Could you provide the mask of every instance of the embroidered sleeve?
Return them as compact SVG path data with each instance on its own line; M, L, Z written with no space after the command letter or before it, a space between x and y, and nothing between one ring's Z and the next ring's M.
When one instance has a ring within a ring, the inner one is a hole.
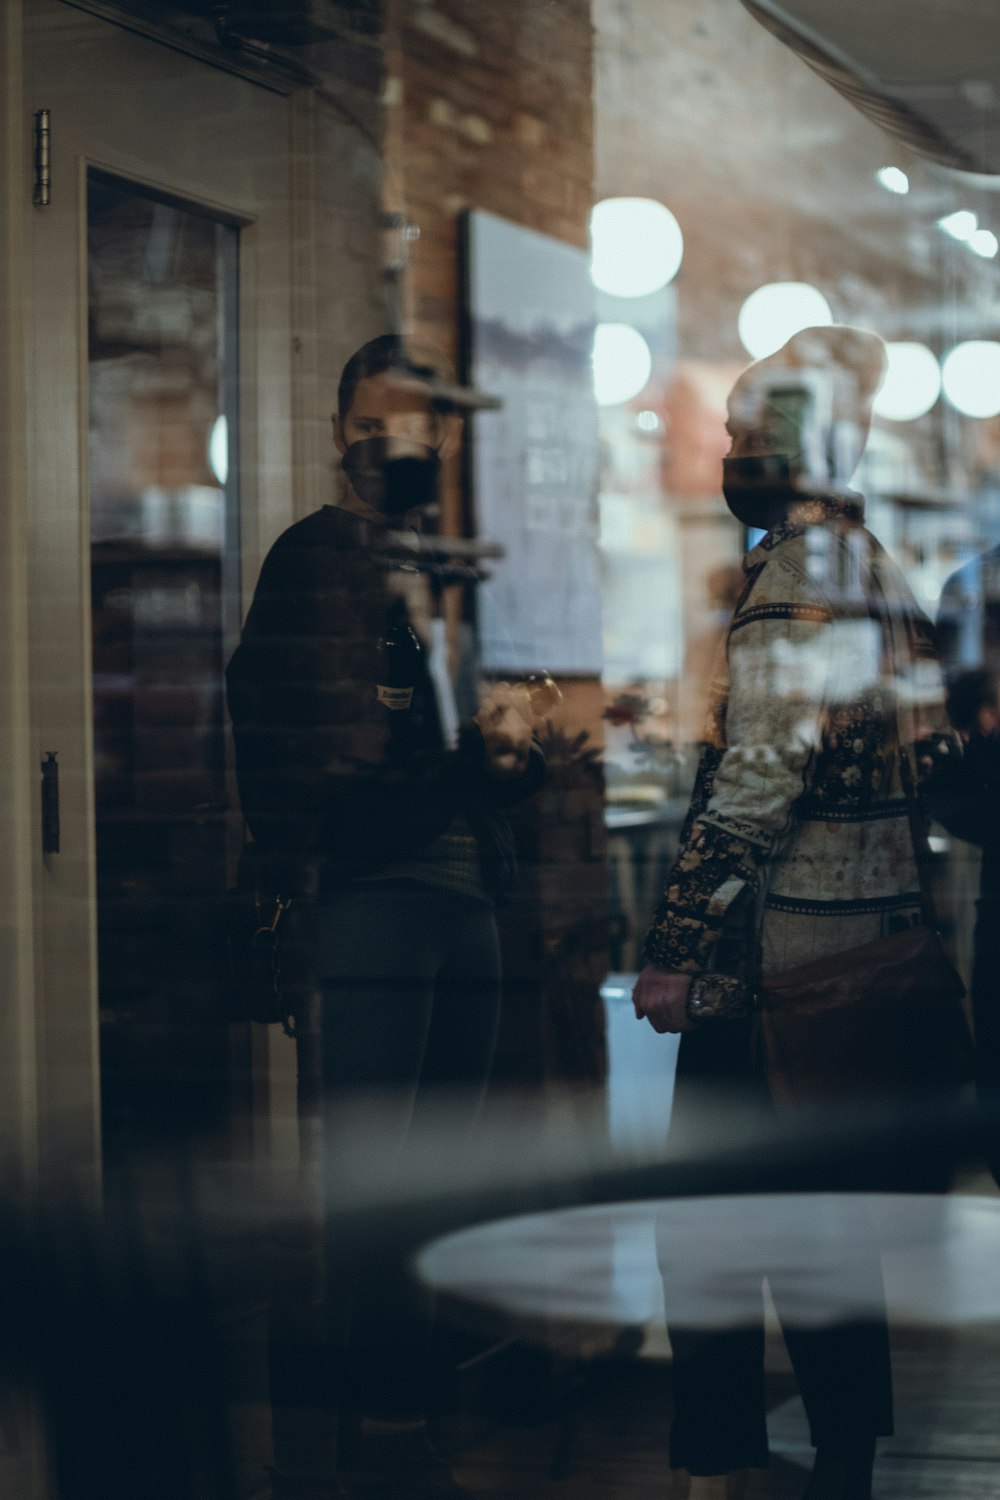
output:
M728 645L729 686L725 720L726 746L718 762L704 809L690 820L645 944L644 958L665 967L695 974L706 967L735 902L757 890L762 866L771 858L790 829L793 805L803 792L811 760L818 744L834 631L829 610L813 596L799 602L767 597L767 589L755 589L731 622Z

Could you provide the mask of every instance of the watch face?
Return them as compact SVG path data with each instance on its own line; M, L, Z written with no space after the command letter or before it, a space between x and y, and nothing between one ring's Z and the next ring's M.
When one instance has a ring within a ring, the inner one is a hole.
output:
M735 1019L745 1016L750 1010L750 996L744 982L736 976L718 973L702 973L695 978L689 990L686 1008L691 1019L699 1020L708 1018Z

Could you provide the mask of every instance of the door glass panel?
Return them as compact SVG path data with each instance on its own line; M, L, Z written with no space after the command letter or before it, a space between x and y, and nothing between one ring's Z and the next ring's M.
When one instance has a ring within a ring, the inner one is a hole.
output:
M216 1003L219 902L227 883L234 817L224 728L223 667L238 621L238 479L235 452L238 229L183 204L93 172L88 184L90 506L95 784L102 1078L105 1135L111 1145L167 1130L214 1132L233 1103L233 1044Z

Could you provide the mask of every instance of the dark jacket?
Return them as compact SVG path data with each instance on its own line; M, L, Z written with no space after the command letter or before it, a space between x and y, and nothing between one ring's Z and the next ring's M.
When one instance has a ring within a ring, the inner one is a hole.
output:
M234 732L238 784L245 819L277 886L302 889L319 879L326 889L372 874L427 847L461 814L469 821L479 846L484 882L494 896L502 895L513 877L513 849L503 808L533 793L544 777L544 759L534 746L526 773L511 782L489 776L483 739L475 723L462 724L457 748L446 749L425 655L417 668L411 709L401 712L384 707L375 690L386 678L384 641L390 624L406 607L389 585L393 562L387 533L342 509L326 506L293 525L278 538L265 560L239 645L226 670L227 696Z
M973 735L962 758L948 757L937 763L931 786L934 816L954 835L983 849L980 901L1000 903L1000 742ZM979 669L1000 672L1000 547L975 558L951 575L942 589L937 625L947 680L951 686L965 673ZM1000 955L1000 931L989 937L992 958Z

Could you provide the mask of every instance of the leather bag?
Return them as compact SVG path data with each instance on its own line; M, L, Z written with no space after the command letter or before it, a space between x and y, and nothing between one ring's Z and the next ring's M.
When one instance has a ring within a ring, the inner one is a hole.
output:
M764 979L758 998L768 1081L774 1102L782 1107L832 1103L852 1099L915 1101L953 1092L972 1077L973 1048L963 1005L964 985L946 955L937 933L920 924L852 950Z

